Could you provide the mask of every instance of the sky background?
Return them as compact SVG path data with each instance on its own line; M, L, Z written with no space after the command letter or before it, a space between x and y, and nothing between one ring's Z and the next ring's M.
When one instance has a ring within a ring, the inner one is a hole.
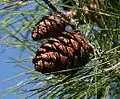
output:
M7 63L10 61L9 57L13 57L16 58L14 57L18 58L19 52L19 50L14 48L15 49L9 49L4 52L0 55L0 67L1 65L0 74L0 81L4 80L19 74L23 72L25 72L25 70L17 66L13 63ZM0 90L3 90L7 88L16 84L25 78L26 77L22 76L17 78L16 78L9 81L4 82L2 83L1 81L0 86ZM12 95L5 96L3 99L20 99L14 94L10 94ZM3 46L0 46L0 49L3 49L1 47Z
M9 87L13 86L17 84L26 78L26 76L24 75L16 78L9 81L5 81L5 82L2 81L12 77L16 75L18 75L27 71L27 70L24 69L16 65L16 63L12 63L11 57L12 58L22 60L27 59L31 56L30 55L29 53L23 53L21 57L20 54L21 50L18 48L10 47L10 49L7 45L3 44L0 40L0 93L1 93L1 91ZM15 95L15 93L13 94L11 94L4 97L1 98L3 99L23 99L23 96ZM2 23L8 16L3 13L0 12L0 23ZM27 10L31 9L34 4L30 5L32 4L29 5L22 8L23 11L24 9ZM2 31L1 27L0 29L0 39L1 39L2 36L7 34L7 32ZM14 25L16 29L22 24L19 23L17 24L12 24ZM4 5L2 4L0 4L0 9L4 7ZM27 64L28 65L32 66L32 65L32 61ZM21 23L23 22L24 24L25 20L22 20ZM20 16L18 17L16 18L18 19L22 17ZM11 28L8 29L11 30ZM4 14L4 18L3 16Z
M0 73L0 91L1 91L7 88L15 85L19 83L23 80L29 76L25 75L12 79L8 81L2 82L2 81L15 76L25 72L27 72L27 70L23 68L22 68L16 64L20 64L18 63L11 63L14 62L10 59L13 58L21 60L20 59L22 60L27 59L31 56L29 54L25 54L20 57L19 58L21 50L17 48L11 48L6 50L0 54L0 68L1 66ZM14 92L14 94L10 94L2 98L3 99L23 99L23 95L20 96L15 94ZM28 65L33 66L32 64L32 60L31 62L28 62L28 64L26 66ZM1 43L0 45L0 49L3 49L3 47ZM31 68L33 68L32 66ZM32 99L31 97L30 99Z

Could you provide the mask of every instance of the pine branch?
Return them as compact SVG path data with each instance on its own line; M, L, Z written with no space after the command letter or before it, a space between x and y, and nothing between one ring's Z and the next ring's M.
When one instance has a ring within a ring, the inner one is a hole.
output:
M55 6L53 6L51 2L47 0L43 0L52 10L59 13L59 12Z
M88 12L92 12L103 16L103 19L107 28L101 28L96 25L94 21L94 23L90 20L82 25L78 24L77 28L75 24L75 29L79 29L77 30L82 31L84 35L89 35L89 36L88 40L91 41L94 46L95 50L95 52L92 57L91 61L84 66L79 68L70 69L42 74L41 73L34 70L30 72L22 73L13 77L0 81L0 83L3 83L7 81L12 80L17 77L25 75L29 75L29 77L24 80L20 82L16 85L3 92L7 92L7 94L14 91L15 92L21 94L27 94L29 96L27 98L34 95L39 95L36 97L41 98L57 98L55 97L64 98L93 98L99 98L114 97L120 99L117 97L120 97L119 93L120 85L120 51L119 41L120 41L120 35L119 30L120 32L120 27L118 23L120 23L120 17L119 4L117 4L117 0L114 1L116 2L112 2L112 0L108 0L106 3L106 0L104 4L105 5L99 6L103 8L97 10L100 10L98 11L88 10ZM38 47L42 44L44 40L42 41L37 42L33 42L33 40L28 41L28 39L23 37L31 33L26 34L24 33L26 30L30 30L46 13L47 11L45 6L42 6L42 2L35 0L30 0L37 5L32 7L36 9L30 10L27 7L27 11L22 10L22 12L17 6L21 7L20 8L24 7L25 9L25 5L18 4L14 3L15 5L10 4L4 8L0 9L1 13L3 13L4 17L1 21L3 21L1 26L0 27L1 31L0 31L3 36L4 31L6 33L2 41L3 42L7 43L15 47L28 49L26 53L30 53L31 56L31 53L33 58L35 54L34 54ZM64 13L59 12L57 8L51 2L47 0L42 0L54 11L52 12L56 12L60 14L64 17L66 17ZM79 18L80 19L82 18L83 21L85 21L85 16L83 16L83 12L81 11L80 10L79 15L76 19L72 18L76 24L79 23ZM21 63L23 62L26 64L22 65L20 64L22 68L26 68L26 69L30 70L27 66L26 60L21 60L13 59L15 60L11 62L17 63ZM70 20L71 19L64 18L69 24L73 24L67 20ZM88 3L79 1L79 3L87 3L87 5L91 5ZM39 9L39 7L43 7L43 10ZM79 10L83 8L75 7ZM45 86L42 86L41 82L45 84ZM111 45L116 44L115 48ZM19 27L14 27L19 24L20 23ZM27 2L26 5L30 5ZM19 16L23 17L19 19ZM115 40L116 37L118 40ZM68 6L70 5L66 5L66 7ZM30 60L32 59L27 58ZM6 14L4 14L5 11ZM5 49L8 50L8 48ZM71 8L73 7L68 7ZM25 20L27 21L22 21ZM11 28L13 29L8 29Z

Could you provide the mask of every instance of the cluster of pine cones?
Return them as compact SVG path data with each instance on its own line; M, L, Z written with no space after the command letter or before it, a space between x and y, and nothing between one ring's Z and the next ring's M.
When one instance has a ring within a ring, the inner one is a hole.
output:
M89 60L90 53L94 50L93 49L90 43L78 32L76 33L75 31L74 33L66 31L65 29L68 24L66 21L66 20L61 14L57 13L53 13L52 15L45 17L36 25L32 31L32 36L33 40L35 40L48 39L48 41L46 43L42 44L40 48L37 50L36 55L33 60L34 66L35 66L35 70L43 73L47 73L52 72L69 69L76 68L76 67L85 65ZM51 39L48 38L53 38Z

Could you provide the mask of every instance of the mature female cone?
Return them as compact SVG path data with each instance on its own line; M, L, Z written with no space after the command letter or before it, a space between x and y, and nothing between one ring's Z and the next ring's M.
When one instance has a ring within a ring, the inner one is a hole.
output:
M51 37L58 37L61 33L62 32L65 30L65 27L67 23L66 21L70 20L68 19L62 14L57 13L53 13L52 15L44 17L41 21L40 19L40 22L38 22L32 31L32 36L33 40L39 40Z
M35 65L35 70L44 73L49 72L53 72L61 70L69 69L84 65L88 62L90 53L94 50L93 49L92 47L80 33L73 33L63 32L60 36L54 39L50 40L46 43L41 46L36 53L36 55L34 59L33 58L33 62Z

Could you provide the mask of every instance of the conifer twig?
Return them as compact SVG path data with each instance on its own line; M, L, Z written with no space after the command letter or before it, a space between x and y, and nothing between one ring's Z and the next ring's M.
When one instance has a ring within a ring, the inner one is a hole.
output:
M53 5L50 1L46 0L43 0L52 10L59 13L60 12L56 9L58 8L54 8L56 7L54 6Z

